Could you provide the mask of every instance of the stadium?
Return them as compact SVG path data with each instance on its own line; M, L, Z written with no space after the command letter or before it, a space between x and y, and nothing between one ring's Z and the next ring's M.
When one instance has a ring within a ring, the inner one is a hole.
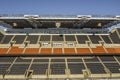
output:
M91 80L98 79L115 80L120 79L120 29L119 27L115 27L111 28L113 26L117 26L120 22L120 16L107 16L87 15L1 15L0 18L0 28L1 26L0 33L0 80L48 80L84 80L82 79Z

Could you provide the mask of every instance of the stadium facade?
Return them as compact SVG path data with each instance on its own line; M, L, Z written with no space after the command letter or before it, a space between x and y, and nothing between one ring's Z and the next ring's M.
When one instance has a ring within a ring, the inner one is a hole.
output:
M25 79L36 80L48 79L55 80L53 79L62 80L64 79L69 80L80 80L84 79L88 80L95 79L107 79L105 80L111 79L109 80L116 79L120 80L120 28L116 28L120 22L120 16L103 16L81 15L75 15L69 16L59 15L55 16L45 15L47 16L41 15L0 15L0 70L0 79L15 80L27 80ZM117 26L112 29L111 30L109 29L113 26Z

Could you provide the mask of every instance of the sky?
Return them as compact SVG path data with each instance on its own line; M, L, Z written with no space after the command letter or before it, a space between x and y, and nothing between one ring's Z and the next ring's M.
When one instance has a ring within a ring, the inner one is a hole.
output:
M50 15L54 14L58 14L71 15L79 15L77 14L86 15L93 15L91 14L97 15L95 14L100 15L120 15L120 0L0 0L0 14L52 14Z

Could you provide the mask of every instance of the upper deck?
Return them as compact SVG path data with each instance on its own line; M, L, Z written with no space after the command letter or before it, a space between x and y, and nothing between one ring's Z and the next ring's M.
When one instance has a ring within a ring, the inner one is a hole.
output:
M76 28L74 29L78 28L76 29L91 28L103 28L110 27L110 26L118 24L120 21L120 16L99 16L95 15L97 16L93 15L0 15L0 23L1 25L5 24L4 25L6 24L7 25L3 27L18 29L29 28L35 29L33 28L37 29L36 28L38 29L39 27L39 29L44 28L70 28L68 29L73 28L71 29Z

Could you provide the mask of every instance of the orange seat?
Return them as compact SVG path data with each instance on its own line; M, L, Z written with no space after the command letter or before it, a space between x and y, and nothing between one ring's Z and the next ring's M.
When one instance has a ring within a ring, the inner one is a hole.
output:
M39 52L39 48L26 48L24 53L27 54L38 54Z
M6 54L8 50L8 48L0 48L0 54Z
M16 46L13 47L12 46L8 53L11 54L22 54L24 49L25 48L20 48Z
M51 54L52 52L52 48L41 48L41 52L39 53L44 54Z
M105 49L109 52L107 53L116 53L115 49L113 48L107 48Z
M102 46L98 46L95 48L91 48L94 54L95 53L106 53L103 47Z
M64 48L64 53L67 54L75 54L75 52L74 48Z
M120 53L120 48L115 48L117 53Z
M89 49L90 48L75 48L77 49L77 53L80 54L82 53L86 53L90 54L91 53Z
M62 48L54 48L53 51L54 54L62 54Z

